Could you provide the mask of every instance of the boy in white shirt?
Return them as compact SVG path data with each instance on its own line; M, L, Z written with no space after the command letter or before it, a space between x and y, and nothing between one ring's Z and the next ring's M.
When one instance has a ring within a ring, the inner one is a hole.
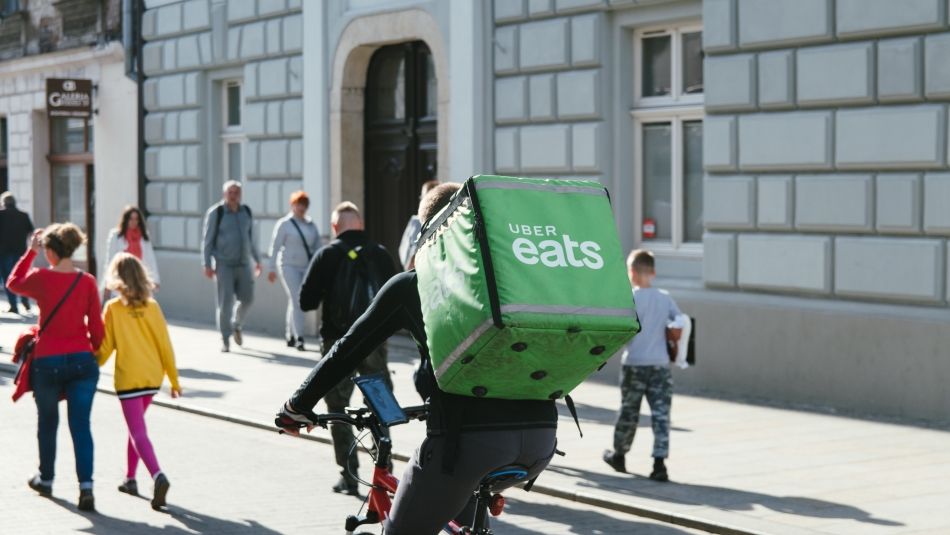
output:
M645 395L650 408L654 442L653 450L654 466L649 478L658 481L669 481L665 460L668 456L670 427L670 411L673 386L666 337L666 326L681 313L667 291L652 287L655 271L655 256L647 250L633 250L627 258L628 275L633 286L633 295L642 330L625 346L622 358L621 386L622 404L614 432L613 449L604 452L603 460L617 472L626 472L625 454L630 450L637 428L642 399Z

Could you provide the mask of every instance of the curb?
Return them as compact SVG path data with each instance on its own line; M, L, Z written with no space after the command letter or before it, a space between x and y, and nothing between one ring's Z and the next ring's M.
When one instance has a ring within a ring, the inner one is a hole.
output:
M687 515L667 511L657 508L639 506L581 492L567 491L537 482L532 488L532 492L591 506L655 520L687 528L700 530L721 535L768 535L762 532L745 529L722 523L718 523ZM275 432L273 424L259 422L251 419L182 403L153 399L152 405L158 406L270 432ZM332 446L332 440L326 437L302 434L298 438ZM0 362L0 373L14 376L17 367L11 363ZM408 463L410 456L393 451L392 459ZM97 392L115 396L115 390L97 386Z

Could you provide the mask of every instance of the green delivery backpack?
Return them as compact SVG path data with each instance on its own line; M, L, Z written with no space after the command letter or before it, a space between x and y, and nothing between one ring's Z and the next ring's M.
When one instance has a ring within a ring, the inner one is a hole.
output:
M603 186L593 181L519 178L481 175L468 179L445 208L429 220L421 233L415 262L429 352L438 385L443 392L478 397L529 400L556 399L566 395L601 366L640 330L607 192Z

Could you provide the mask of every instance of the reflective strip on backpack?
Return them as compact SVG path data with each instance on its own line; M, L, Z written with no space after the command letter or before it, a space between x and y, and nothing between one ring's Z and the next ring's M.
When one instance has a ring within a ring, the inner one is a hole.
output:
M594 316L611 317L637 317L633 308L608 308L586 307L558 306L554 306L523 304L508 304L501 306L501 313L516 313L521 312L545 314L564 314Z
M434 372L437 378L441 377L463 354L467 350L489 329L493 326L493 319L488 319L472 331L472 333L461 342L448 356Z
M475 181L476 190L495 189L518 190L534 190L546 193L570 193L585 194L599 196L607 196L607 192L604 188L600 187L568 186L556 186L541 184L504 182Z

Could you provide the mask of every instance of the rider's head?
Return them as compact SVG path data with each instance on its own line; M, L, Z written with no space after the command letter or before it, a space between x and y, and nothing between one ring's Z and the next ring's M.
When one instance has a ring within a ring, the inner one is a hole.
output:
M418 217L423 222L427 221L430 217L439 212L442 208L448 204L452 196L461 188L461 184L449 182L437 185L424 195L418 207Z
M353 202L346 201L339 204L334 210L331 216L331 226L335 236L340 234L349 230L363 230L364 226L361 214L357 206Z

